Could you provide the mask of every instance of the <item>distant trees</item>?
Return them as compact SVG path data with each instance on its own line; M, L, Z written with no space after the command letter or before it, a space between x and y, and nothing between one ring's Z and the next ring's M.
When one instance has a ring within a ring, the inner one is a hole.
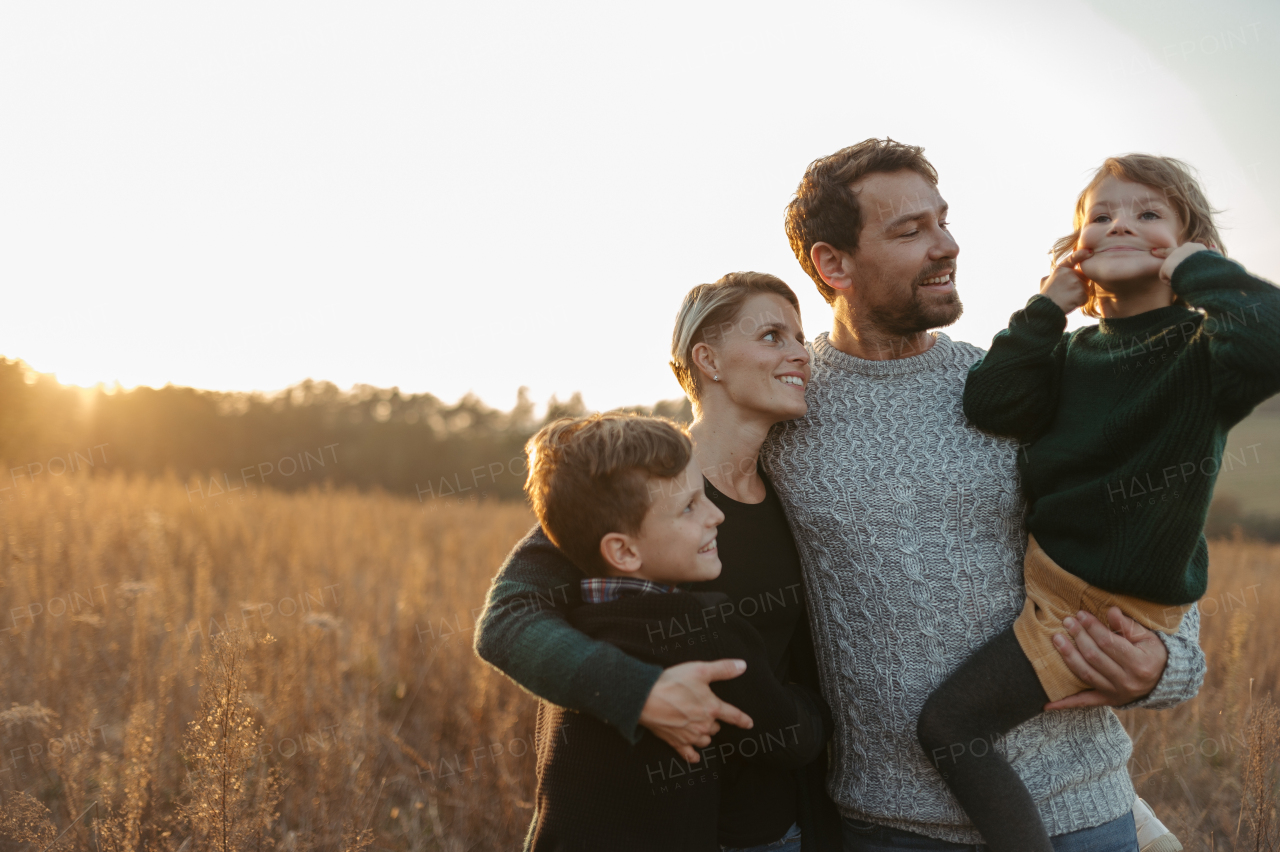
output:
M361 384L345 392L330 383L308 380L273 395L214 392L171 386L114 392L61 385L50 376L35 373L20 361L0 359L0 498L36 478L115 469L161 476L169 472L188 484L194 499L262 485L288 490L327 482L415 495L421 500L520 498L524 477L523 444L543 421L587 412L579 393L564 402L551 398L546 417L537 422L527 389L522 388L509 412L492 408L470 394L450 406L430 394L408 394ZM631 410L660 413L687 422L690 418L687 399Z

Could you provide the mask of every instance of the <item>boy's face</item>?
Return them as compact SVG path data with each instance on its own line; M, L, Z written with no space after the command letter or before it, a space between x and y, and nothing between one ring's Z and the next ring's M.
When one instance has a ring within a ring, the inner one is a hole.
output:
M717 527L724 519L723 513L706 497L702 477L696 462L692 459L682 475L674 479L650 479L648 485L652 503L637 535L628 537L634 548L636 568L618 573L627 576L637 576L657 582L671 584L709 580L718 576L721 568L716 541Z
M1157 189L1109 176L1085 197L1085 218L1076 247L1092 249L1094 254L1080 264L1087 277L1110 291L1115 286L1158 280L1163 259L1150 254L1153 248L1178 246L1183 228L1177 213Z

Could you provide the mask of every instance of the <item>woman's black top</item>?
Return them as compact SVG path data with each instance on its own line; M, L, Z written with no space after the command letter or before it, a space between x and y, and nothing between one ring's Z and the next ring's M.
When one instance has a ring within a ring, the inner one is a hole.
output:
M742 503L727 497L706 480L705 494L726 515L716 539L723 570L717 579L688 585L692 591L719 592L727 596L733 614L743 617L762 637L776 677L784 683L790 681L820 692L816 660L811 640L800 561L793 537L780 501L770 482L761 470L766 492L765 500L757 504ZM825 790L826 750L817 760L793 773L745 762L732 767L722 787L719 815L719 840L722 845L739 848L766 844L780 839L795 822L801 826L804 850L839 848L839 816Z

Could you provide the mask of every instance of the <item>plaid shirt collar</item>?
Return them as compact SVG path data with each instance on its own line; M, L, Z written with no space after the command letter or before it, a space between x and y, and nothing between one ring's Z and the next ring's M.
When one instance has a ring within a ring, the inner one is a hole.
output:
M660 584L642 578L622 577L597 577L580 580L580 586L583 603L603 603L613 601L628 595L655 593L670 593L678 590L677 586Z

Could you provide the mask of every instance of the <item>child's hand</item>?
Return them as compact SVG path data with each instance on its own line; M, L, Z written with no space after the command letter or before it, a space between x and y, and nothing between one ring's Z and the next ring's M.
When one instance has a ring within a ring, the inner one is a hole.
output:
M1159 276L1163 282L1170 283L1174 271L1181 262L1195 253L1209 249L1217 251L1217 246L1212 243L1208 245L1194 242L1187 242L1175 248L1164 247L1151 249L1151 254L1156 257L1165 259L1159 271Z
M1086 283L1086 278L1078 267L1080 262L1090 257L1095 253L1090 248L1075 251L1056 267L1049 276L1042 278L1040 292L1060 307L1064 313L1068 314L1088 301L1089 293Z

